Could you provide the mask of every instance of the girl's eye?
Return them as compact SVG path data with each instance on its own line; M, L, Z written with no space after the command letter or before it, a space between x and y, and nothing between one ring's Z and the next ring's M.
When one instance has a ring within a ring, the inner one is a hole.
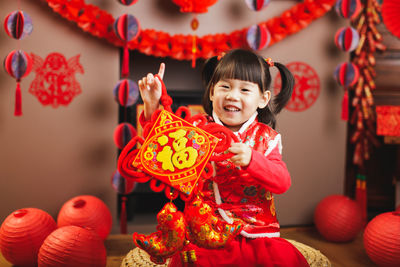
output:
M250 92L250 89L243 88L242 91L243 92Z

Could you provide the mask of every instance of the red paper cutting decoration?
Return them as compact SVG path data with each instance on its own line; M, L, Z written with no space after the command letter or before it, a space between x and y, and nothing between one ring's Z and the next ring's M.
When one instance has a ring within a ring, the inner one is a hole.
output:
M399 18L400 14L400 2L397 0L384 0L382 4L381 13L383 20L383 21L385 25L392 34L399 38L400 38L400 22Z
M183 12L203 13L207 12L209 7L216 3L218 1L216 0L172 0L173 2L174 3L180 7L180 11Z
M32 20L28 14L22 11L18 10L10 13L6 16L4 23L4 27L7 34L11 37L20 40L31 34L33 27Z
M22 96L20 84L21 79L29 74L31 70L32 66L32 61L30 56L25 52L21 50L14 50L8 54L4 61L4 67L8 74L15 78L17 82L15 97L15 107L14 116L22 116Z
M365 250L372 261L376 263L379 266L400 266L400 212L396 211L394 212L389 212L383 213L377 216L370 221L365 229L363 238Z
M39 56L31 52L33 63L33 69L36 73L36 76L30 85L29 92L38 98L41 104L45 106L50 105L54 108L56 108L60 105L68 106L75 96L81 93L81 88L75 77L75 73L84 73L84 70L79 61L80 55L77 55L67 60L62 54L54 52L48 55L44 60Z
M112 217L110 211L103 201L96 197L88 195L81 195L73 198L67 201L62 207L58 215L57 221L58 227L73 225L89 228L93 230L104 240L106 239L111 230L112 222Z
M89 266L94 267L105 267L107 260L106 250L103 241L94 231L77 226L70 225L58 228L47 237L40 248L38 256L38 267L59 267L63 266L67 267L85 267Z
M377 135L390 136L400 136L400 107L398 106L376 106L377 122Z
M292 72L295 78L295 85L293 91L292 97L285 108L291 111L303 111L311 107L315 102L318 98L320 91L320 83L319 76L313 68L307 64L302 62L292 62L286 65L288 69ZM279 92L281 87L281 77L279 73L278 73L275 79L274 88L274 93L276 96Z
M46 237L57 228L56 222L54 220L48 213L42 210L34 208L26 208L15 211L6 218L3 222L0 229L0 250L5 259L14 265L19 266L37 266L38 253L41 246Z

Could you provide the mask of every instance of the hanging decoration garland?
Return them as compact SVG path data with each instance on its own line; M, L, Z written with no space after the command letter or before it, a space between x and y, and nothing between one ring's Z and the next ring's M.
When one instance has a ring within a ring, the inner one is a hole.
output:
M123 46L123 41L119 40L109 26L113 24L115 20L112 15L96 6L90 4L86 4L84 0L73 0L69 1L59 0L46 0L49 6L63 17L75 22L81 29L97 37L102 38L117 46ZM306 27L313 21L322 16L331 9L336 0L307 0L298 4L279 15L258 24L269 29L271 36L270 46L280 41L290 35L298 32ZM128 49L135 49L144 54L160 57L170 57L179 60L192 60L193 56L192 35L171 35L165 32L159 31L152 29L141 30L141 32L137 39L128 42ZM196 39L196 58L208 58L219 54L227 50L246 46L246 36L247 28L227 33L205 35Z

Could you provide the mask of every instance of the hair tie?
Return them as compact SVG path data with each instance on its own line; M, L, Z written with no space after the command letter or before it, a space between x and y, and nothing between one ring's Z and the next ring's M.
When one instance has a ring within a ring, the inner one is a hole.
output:
M274 63L271 58L266 58L265 60L269 66L269 67L273 67L274 65Z
M225 52L222 52L221 54L217 56L218 61L223 57L225 56Z

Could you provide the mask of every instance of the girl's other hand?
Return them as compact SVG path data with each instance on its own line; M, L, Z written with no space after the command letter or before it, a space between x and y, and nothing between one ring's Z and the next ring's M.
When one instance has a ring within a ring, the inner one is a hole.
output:
M147 76L138 81L139 90L144 104L144 114L146 120L150 119L152 114L159 108L159 103L161 96L162 92L162 88L161 81L157 78L151 73L148 73ZM158 74L162 79L164 75L165 69L165 64L161 62Z
M251 159L252 153L252 149L247 145L243 143L233 143L229 149L228 148L228 152L229 152L236 154L230 158L230 161L236 165L239 166L245 167L249 165Z

